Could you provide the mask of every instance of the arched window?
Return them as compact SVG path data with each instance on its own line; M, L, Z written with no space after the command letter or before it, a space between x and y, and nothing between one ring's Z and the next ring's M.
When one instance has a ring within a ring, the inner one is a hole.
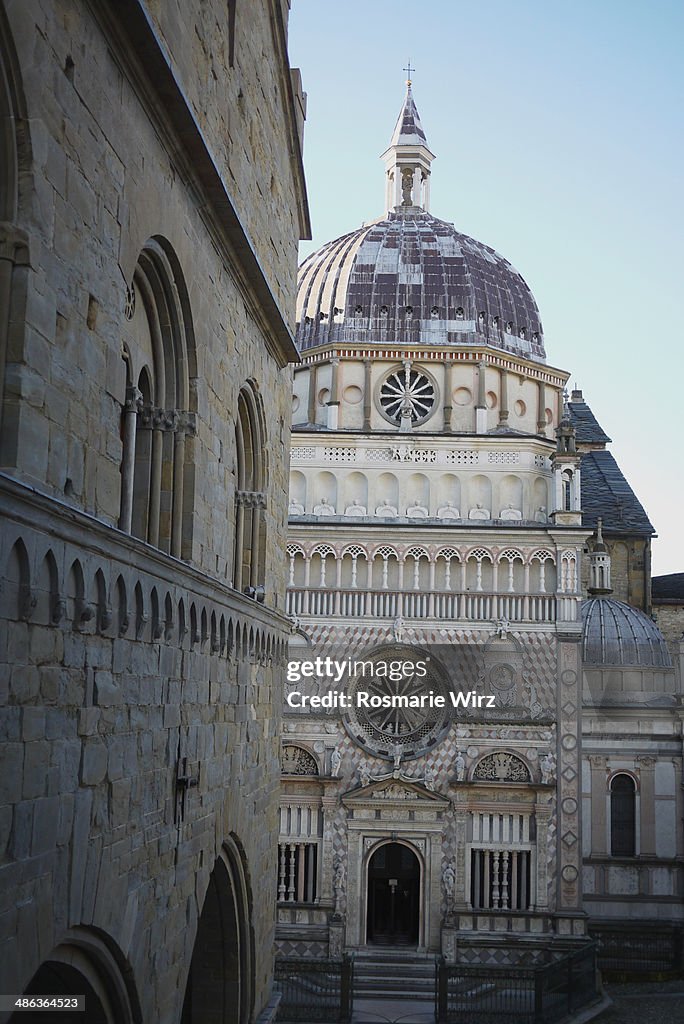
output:
M630 857L636 854L635 818L636 788L634 780L628 774L620 773L613 777L610 788L611 851L612 856L625 857Z
M188 298L178 262L164 239L156 238L147 242L140 255L128 293L125 310L126 326L122 351L125 367L125 391L122 397L121 436L122 442L120 528L176 557L191 558L192 496L188 494L193 480L187 437L194 435L194 412L190 382L196 375L194 340Z
M251 385L246 385L239 393L236 423L236 496L234 567L233 580L235 589L263 601L264 597L266 530L265 510L266 506L265 484L266 476L265 451L266 435L257 395Z

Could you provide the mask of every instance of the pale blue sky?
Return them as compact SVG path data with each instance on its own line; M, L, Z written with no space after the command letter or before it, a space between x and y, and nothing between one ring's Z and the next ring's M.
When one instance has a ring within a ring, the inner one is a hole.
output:
M403 99L406 61L414 65L413 93L435 161L432 168L431 212L501 252L526 278L541 310L548 362L569 371L613 442L611 449L660 535L654 542L653 574L684 571L684 478L683 229L684 2L616 0L519 0L453 0L364 0L293 0L290 28L290 63L301 68L308 99L305 158L314 240L302 245L301 255L383 213L384 183L380 153L386 148Z

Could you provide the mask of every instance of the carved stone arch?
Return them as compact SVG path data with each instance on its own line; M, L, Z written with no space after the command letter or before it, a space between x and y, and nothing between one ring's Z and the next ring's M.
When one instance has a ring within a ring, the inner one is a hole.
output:
M164 602L164 638L167 642L171 640L173 631L174 616L173 613L173 601L170 592L167 591Z
M542 562L550 561L555 565L555 557L552 551L545 549L537 549L530 554L528 561L531 564L534 560Z
M159 597L157 587L153 586L150 592L150 607L151 629L151 637L154 642L162 637L162 630L161 611Z
M219 654L223 657L226 653L226 623L225 614L221 613L219 621Z
M36 600L35 621L42 625L56 626L60 623L64 615L65 607L60 591L59 571L56 559L52 548L48 548L43 557L37 574L34 590Z
M215 609L212 609L210 619L210 647L211 653L218 653L219 649L218 624Z
M135 624L135 638L139 640L143 639L145 628L147 621L147 615L141 582L138 580L135 585L134 590Z
M494 554L489 550L481 546L477 546L469 549L464 553L463 560L466 562L470 560L481 561L487 560L494 565Z
M318 760L313 752L302 744L285 742L281 749L281 770L283 775L316 776L320 775L320 768Z
M238 393L235 429L236 490L235 495L235 538L233 584L237 591L251 593L265 582L266 520L266 482L268 478L267 453L267 434L262 400L254 380L248 380Z
M98 633L105 633L109 628L112 622L112 615L107 584L103 569L99 566L95 574L94 581L95 587L94 602L96 610L96 628Z
M27 996L66 996L76 993L85 994L88 1018L106 1024L143 1024L142 1011L131 965L113 939L101 931L79 926L66 931L58 944L35 971L22 992Z
M192 448L188 438L193 437L197 372L194 335L187 291L179 263L168 241L159 235L147 240L138 258L132 284L134 297L124 356L126 364L126 393L118 396L121 403L123 441L120 528L177 557L190 558L192 554L193 495Z
M178 603L178 642L180 647L184 646L186 637L188 632L188 628L186 616L186 611L184 599L181 597Z
M203 606L200 615L200 641L201 645L205 645L209 637L209 626L206 606Z
M74 630L87 630L89 624L94 617L94 608L86 601L85 578L83 569L80 561L77 557L72 563L66 578L65 597L66 595L67 616Z
M199 624L197 610L194 600L190 605L190 646L192 647L200 640Z
M524 564L524 556L519 550L510 548L500 550L496 560L499 564L503 561L511 561L520 560L520 562Z
M35 598L32 594L31 583L30 565L27 549L22 538L18 537L11 548L4 569L4 576L1 582L2 590L2 610L4 617L13 620L27 621L33 614Z
M128 598L126 584L123 576L119 573L116 583L117 632L120 637L125 636L128 631L130 620L128 605Z
M197 922L197 928L192 951L188 950L186 957L190 964L180 1024L197 1024L210 1019L239 1024L247 1024L253 1017L255 990L254 972L255 944L252 920L252 890L247 860L242 845L232 833L224 841L208 881Z
M506 750L497 750L486 754L478 759L471 768L471 781L476 781L499 783L532 783L532 773L529 765L524 757L518 753Z

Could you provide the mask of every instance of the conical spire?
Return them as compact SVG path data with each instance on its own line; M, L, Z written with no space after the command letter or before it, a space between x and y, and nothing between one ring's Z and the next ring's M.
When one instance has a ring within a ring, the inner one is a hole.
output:
M388 149L381 155L385 162L386 176L386 212L398 209L429 210L429 186L430 166L434 157L427 144L426 138L412 94L410 78L407 82L407 92Z
M390 143L390 147L407 146L423 146L427 148L427 141L412 94L410 80L407 84L407 91L403 106L398 118Z

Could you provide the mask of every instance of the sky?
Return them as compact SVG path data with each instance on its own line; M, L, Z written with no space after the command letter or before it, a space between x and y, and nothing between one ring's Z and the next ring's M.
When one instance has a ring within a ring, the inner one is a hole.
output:
M654 524L653 575L684 571L684 373L682 311L684 304L684 136L681 113L684 108L684 3L659 0L479 0L476 4L453 0L343 0L292 0L289 34L290 62L301 69L308 100L304 150L313 239L301 245L300 256L384 213L384 171L379 156L387 146L404 97L407 61L411 62L414 98L433 153L430 212L499 251L524 275L541 310L548 364L568 370L612 442L610 449Z

